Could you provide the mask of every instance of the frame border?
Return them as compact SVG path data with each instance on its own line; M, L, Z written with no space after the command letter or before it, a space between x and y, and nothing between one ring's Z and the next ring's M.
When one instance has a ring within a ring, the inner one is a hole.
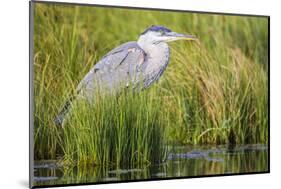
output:
M34 172L34 110L33 112L34 106L34 102L33 104L34 99L33 92L34 94L33 85L33 65L34 45L33 47L34 41L34 3L33 1L29 1L29 188L33 188Z

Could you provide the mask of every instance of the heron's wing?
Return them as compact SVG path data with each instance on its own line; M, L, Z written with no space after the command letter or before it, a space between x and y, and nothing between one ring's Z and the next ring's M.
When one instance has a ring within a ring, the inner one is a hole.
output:
M117 47L108 53L90 70L79 84L76 91L81 91L82 87L86 87L86 89L93 89L95 80L99 79L103 82L109 85L109 87L113 87L118 83L122 82L126 82L130 80L136 79L137 73L142 71L146 56L146 55L142 48L135 42L128 42Z

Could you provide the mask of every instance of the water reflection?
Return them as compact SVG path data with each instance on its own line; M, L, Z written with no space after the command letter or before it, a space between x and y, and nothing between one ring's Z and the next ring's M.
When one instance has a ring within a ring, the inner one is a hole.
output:
M268 152L267 145L247 145L229 149L225 146L180 146L171 148L171 151L166 162L162 164L155 165L151 165L144 167L133 168L120 167L122 168L97 166L93 167L77 167L70 169L58 166L55 161L36 162L34 170L34 185L48 185L63 184L104 182L128 180L138 180L158 178L180 177L197 176L223 174L259 172L263 172L268 171Z

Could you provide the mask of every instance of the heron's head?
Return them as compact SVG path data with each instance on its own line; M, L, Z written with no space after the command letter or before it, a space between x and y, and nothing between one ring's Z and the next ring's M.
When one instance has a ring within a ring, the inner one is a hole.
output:
M160 44L158 43L165 42L169 42L179 40L194 40L198 39L194 36L186 34L182 34L174 32L171 30L167 28L162 26L158 26L152 25L152 26L146 29L140 36L138 42L143 43Z

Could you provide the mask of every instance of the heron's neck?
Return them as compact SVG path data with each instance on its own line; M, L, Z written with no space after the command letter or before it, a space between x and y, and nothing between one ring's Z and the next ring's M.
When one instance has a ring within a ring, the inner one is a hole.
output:
M164 42L158 43L153 43L140 39L139 39L137 43L143 49L147 55L148 61L154 62L152 63L155 64L159 65L159 66L163 64L167 64L169 59L169 49L168 44Z
M143 73L147 79L145 82L145 86L148 86L155 81L158 80L163 73L167 66L169 62L169 56L170 54L168 44L163 42L158 44L144 43L140 41L139 39L138 44L145 52L147 56L146 57L146 64L145 69Z

